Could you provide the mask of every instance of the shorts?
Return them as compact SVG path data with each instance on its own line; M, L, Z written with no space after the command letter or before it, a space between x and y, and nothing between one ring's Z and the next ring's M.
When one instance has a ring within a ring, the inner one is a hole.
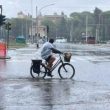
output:
M49 61L52 56L50 55L49 57L45 59L48 63Z

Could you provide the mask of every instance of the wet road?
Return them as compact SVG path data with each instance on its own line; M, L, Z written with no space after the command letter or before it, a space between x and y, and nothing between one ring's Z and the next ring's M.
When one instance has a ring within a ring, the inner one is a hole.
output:
M62 49L63 51L63 48L71 48L71 51L73 51L73 54L71 62L74 66L76 70L76 72L75 76L72 80L68 79L64 80L61 80L57 73L57 69L53 74L54 74L54 78L51 78L53 79L47 77L45 80L41 79L32 79L29 72L30 71L31 59L35 58L36 56L39 57L39 50L37 50L33 47L15 50L10 50L9 53L10 54L12 58L8 60L0 60L0 110L25 110L23 109L32 110L85 110L110 110L110 70L109 66L110 64L110 60L109 47L105 47L97 46L99 47L91 46L85 46L85 47L78 45L76 45L68 47L67 45L63 45ZM99 54L94 54L93 54L94 52Z

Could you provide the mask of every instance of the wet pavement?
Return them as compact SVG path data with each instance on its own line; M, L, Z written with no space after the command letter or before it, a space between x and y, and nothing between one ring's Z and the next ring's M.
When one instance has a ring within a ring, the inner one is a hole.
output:
M110 108L110 88L107 87L109 86L102 86L95 83L83 82L71 80L50 79L43 80L22 79L21 79L17 79L19 80L13 80L3 81L5 82L1 85L0 92L1 101L0 104L0 110L25 110L23 109L32 110L62 110L94 110L109 110Z
M46 79L32 79L30 75L30 71L31 59L35 58L37 54L39 57L39 50L37 50L33 47L25 48L24 49L10 50L11 59L4 60L0 60L0 110L25 110L23 109L30 110L110 110L110 69L109 67L110 63L109 54L106 54L105 49L99 48L99 50L101 50L104 55L100 55L98 51L94 50L99 54L88 54L90 53L88 52L84 54L86 55L80 54L85 52L80 52L85 48L81 49L82 48L78 49L81 46L76 46L71 49L77 49L77 51L76 52L74 51L71 61L71 62L74 66L76 70L76 73L73 79L68 79L62 80L57 73L57 70L54 71L54 77L52 78L47 77ZM108 49L106 48L109 53L109 47Z

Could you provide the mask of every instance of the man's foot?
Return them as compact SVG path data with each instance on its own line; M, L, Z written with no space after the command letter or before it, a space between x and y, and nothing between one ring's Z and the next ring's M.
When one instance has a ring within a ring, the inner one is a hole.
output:
M49 68L47 68L47 76L53 77L53 74L52 76L51 72Z
M49 73L48 71L47 76L53 77L53 76L50 71Z

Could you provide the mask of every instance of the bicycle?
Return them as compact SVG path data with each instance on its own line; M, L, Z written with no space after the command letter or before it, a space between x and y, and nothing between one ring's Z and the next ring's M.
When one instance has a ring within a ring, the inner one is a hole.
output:
M60 54L59 53L59 58L55 64L54 64L50 70L45 66L47 66L47 62L43 63L42 60L32 60L32 64L30 69L30 73L32 77L33 78L37 78L38 77L43 78L47 77L45 76L48 75L48 72L52 73L55 68L56 70L56 67L60 64L61 64L58 69L58 73L61 79L70 78L70 79L73 78L74 74L75 76L75 69L73 65L68 62L64 62Z

